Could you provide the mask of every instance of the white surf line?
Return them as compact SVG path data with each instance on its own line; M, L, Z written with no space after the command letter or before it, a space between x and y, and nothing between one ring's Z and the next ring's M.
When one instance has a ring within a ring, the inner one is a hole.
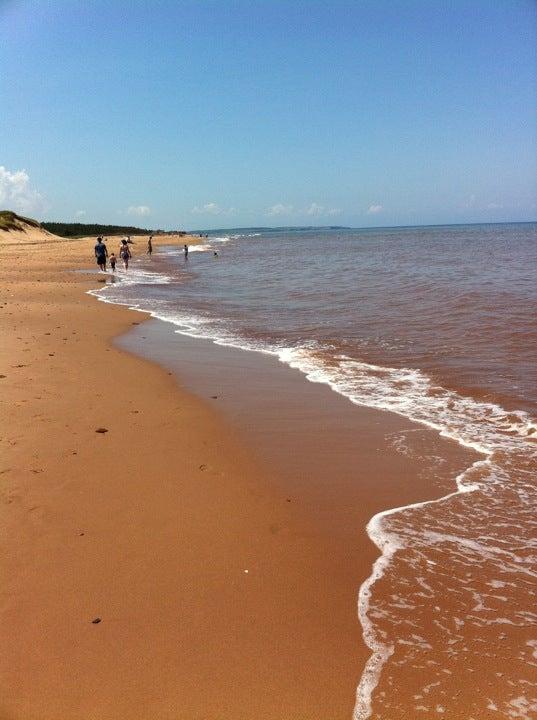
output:
M372 573L360 588L358 598L358 616L363 629L363 637L367 646L372 650L372 654L366 663L356 693L356 703L353 713L353 720L367 720L372 714L372 694L378 684L383 667L394 651L393 645L387 645L379 640L368 617L372 587L384 574L397 550L406 547L400 543L398 536L382 529L382 519L402 511L426 506L443 502L461 494L478 490L479 484L464 484L463 477L478 466L490 465L492 461L488 458L477 461L456 477L457 490L440 498L419 502L382 511L373 516L366 527L369 537L382 552L373 565Z
M377 580L381 578L397 550L404 547L397 536L382 530L382 520L386 517L408 509L417 508L446 501L458 495L479 490L479 484L464 484L464 476L479 466L493 465L491 459L495 451L495 447L488 447L467 437L462 437L456 432L450 431L446 426L413 414L400 408L385 406L372 402L368 404L367 399L354 397L339 386L337 382L314 370L306 367L297 359L293 359L294 351L278 353L281 361L302 371L311 382L326 383L332 390L346 398L355 404L381 411L391 412L435 431L442 437L455 441L460 445L486 456L485 460L478 460L455 478L457 490L440 498L415 503L382 511L373 516L366 527L367 534L382 553L373 565L371 576L360 586L358 598L358 616L363 629L363 637L367 646L372 650L372 654L366 663L356 693L356 702L353 714L353 720L366 720L371 716L372 708L371 701L373 692L378 684L383 667L394 651L393 646L383 644L378 638L368 617L371 589ZM367 363L359 363L376 371L378 367ZM533 429L534 424L528 421L528 430Z

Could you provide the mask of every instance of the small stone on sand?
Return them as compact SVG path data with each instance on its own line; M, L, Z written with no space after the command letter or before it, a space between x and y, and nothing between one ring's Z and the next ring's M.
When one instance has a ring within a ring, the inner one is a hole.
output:
M99 624L101 622L101 618L98 617L96 618L91 621L93 625L94 624Z
M97 433L103 434L108 432L108 429L104 428L98 428L94 431Z

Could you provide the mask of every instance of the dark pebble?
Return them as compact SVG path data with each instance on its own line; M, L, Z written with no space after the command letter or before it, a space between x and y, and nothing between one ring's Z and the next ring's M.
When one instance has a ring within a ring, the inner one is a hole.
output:
M101 618L96 618L91 621L93 625L94 624L99 624L101 622Z
M99 433L103 434L108 432L108 429L104 428L98 428L94 431L97 433Z

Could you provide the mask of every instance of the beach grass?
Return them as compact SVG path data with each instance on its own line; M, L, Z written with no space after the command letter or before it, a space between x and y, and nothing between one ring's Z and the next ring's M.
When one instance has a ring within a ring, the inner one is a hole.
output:
M25 230L24 224L37 228L41 227L40 223L36 220L17 215L14 211L4 210L0 212L0 230L6 231L17 230Z

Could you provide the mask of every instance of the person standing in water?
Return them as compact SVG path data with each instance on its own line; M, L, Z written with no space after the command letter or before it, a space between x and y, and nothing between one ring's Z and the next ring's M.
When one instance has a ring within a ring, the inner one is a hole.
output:
M187 244L184 244L184 255L186 261L188 258L189 248Z
M128 246L128 241L123 238L120 248L119 254L122 259L124 263L125 270L129 269L128 268L129 260L131 256L130 250Z
M104 244L101 235L97 239L97 243L95 246L94 250L97 263L101 271L106 271L106 260L108 256L108 251L106 245Z
M152 242L152 236L150 236L148 240L147 250L147 254L152 255L152 249L153 251Z

